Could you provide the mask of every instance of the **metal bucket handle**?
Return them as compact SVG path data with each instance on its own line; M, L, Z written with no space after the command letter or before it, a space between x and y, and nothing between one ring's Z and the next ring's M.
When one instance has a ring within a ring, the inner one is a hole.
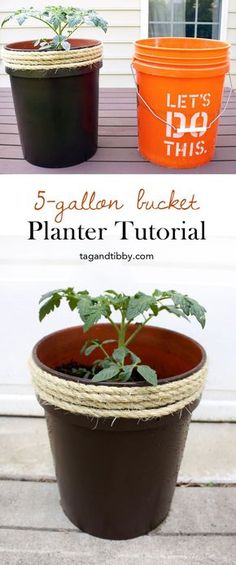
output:
M230 81L230 89L229 94L224 107L218 115L212 120L208 126L204 127L178 128L172 124L169 123L155 112L149 105L139 92L138 85L136 81L135 73L134 72L133 65L131 62L131 70L135 85L137 94L139 98L154 117L160 121L164 123L178 133L200 133L205 132L224 114L228 107L229 102L233 91L233 87L232 78L231 74L229 72L228 74Z

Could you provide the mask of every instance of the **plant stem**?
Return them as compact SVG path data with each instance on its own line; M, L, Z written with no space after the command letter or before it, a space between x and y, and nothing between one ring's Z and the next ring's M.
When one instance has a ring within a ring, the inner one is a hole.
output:
M138 324L138 326L135 330L129 337L126 341L124 345L127 346L138 334L141 330L154 316L154 314L150 314L148 318L145 321L145 322Z
M110 316L106 316L106 318L111 324L114 328L117 334L119 335L120 330L119 329L118 325L114 322Z
M67 26L67 24L66 22L64 26L63 26L61 30L61 34L62 34L64 30ZM73 33L73 32L72 31L72 33ZM67 37L68 37L68 36L67 35Z
M126 312L124 308L122 308L121 313L121 321L119 331L118 347L120 347L125 346L126 330L125 317L126 319Z
M71 31L71 33L67 34L67 39L78 30L77 29L82 26L84 22L81 22L78 26Z
M101 345L103 344L100 344L98 345L100 349L101 349L105 356L105 357L110 359L110 357L103 346Z
M51 28L56 35L58 35L58 34L54 27L47 21L41 18L34 15L29 16L39 21L44 23L47 26Z

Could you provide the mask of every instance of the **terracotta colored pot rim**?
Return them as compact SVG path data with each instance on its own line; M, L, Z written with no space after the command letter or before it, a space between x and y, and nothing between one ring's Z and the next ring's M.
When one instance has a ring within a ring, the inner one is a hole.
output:
M9 50L10 51L37 51L41 53L43 52L43 50L38 51L40 50L38 48L34 46L34 44L36 40L27 40L27 41L8 43L10 44L5 45L5 49ZM88 39L70 39L69 41L71 45L71 49L80 49L94 47L98 46L102 44L102 42L98 40ZM46 50L45 50L46 53L48 51Z
M158 385L183 379L199 371L203 367L207 360L207 355L205 350L198 342L182 333L156 326L147 326L146 329L153 330L154 332L163 331L170 336L181 336L191 344L197 346L202 357L200 362L195 367L188 371L177 375L159 380ZM37 366L38 366L43 370L59 378L66 380L75 381L82 384L92 385L96 384L87 379L75 378L58 371L48 366L41 362L38 356L38 349L48 338L71 331L71 326L48 334L36 343L33 349L32 354L33 359ZM129 382L124 383L106 382L96 383L97 386L135 386L150 386L144 380L136 382ZM110 324L96 324L101 328L107 328ZM74 329L81 329L82 326L73 326ZM132 325L131 323L130 329L132 329ZM86 340L86 333L85 338Z

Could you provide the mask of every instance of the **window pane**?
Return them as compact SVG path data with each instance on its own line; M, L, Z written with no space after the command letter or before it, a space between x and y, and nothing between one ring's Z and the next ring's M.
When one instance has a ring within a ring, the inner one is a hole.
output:
M197 29L197 36L201 38L213 39L217 39L219 36L219 25L204 25L198 24Z
M173 36L176 37L185 37L186 35L186 24L184 23L180 23L182 24L174 24L173 27ZM190 26L188 27L193 27L194 29L194 26Z
M150 23L149 26L149 36L152 37L162 37L171 36L171 24L161 23Z
M194 24L186 24L185 30L186 28L185 36L188 37L194 37L194 34L195 28Z
M182 36L191 37L197 36L198 37L218 39L220 31L220 19L222 0L149 0L149 34L151 37L156 36L173 36L178 37ZM197 16L197 25L194 25Z
M194 21L195 19L195 18L196 0L186 0L186 21Z
M218 23L220 20L220 0L199 0L198 15L198 21L201 22L214 22Z
M186 4L189 1L186 2L186 0L174 0L173 3L173 18L175 22L179 22L178 21L182 22L186 20ZM195 0L191 0L192 5L193 3L193 1Z
M149 0L149 21L160 22L170 22L171 20L171 4L172 4L171 0Z

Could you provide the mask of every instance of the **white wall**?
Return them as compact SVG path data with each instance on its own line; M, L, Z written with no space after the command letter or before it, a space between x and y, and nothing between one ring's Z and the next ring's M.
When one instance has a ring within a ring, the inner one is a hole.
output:
M229 0L229 13L228 17L227 36L227 40L232 44L231 53L231 71L233 78L233 84L235 89L236 87L236 0Z
M79 0L63 0L63 5L78 5L79 7L94 8L109 22L109 28L107 34L93 28L82 28L77 35L81 37L89 37L101 39L104 43L104 65L101 71L101 86L106 87L112 86L117 87L133 86L130 77L130 60L132 56L134 40L138 38L140 34L140 0ZM0 43L3 44L8 42L26 39L38 38L42 36L42 29L39 22L32 21L20 29L16 22L10 22L8 27L0 30ZM44 0L38 0L34 2L27 0L20 2L20 0L1 0L0 5L0 21L10 12L17 9L23 4L25 8L36 4L38 8L43 7L48 3ZM0 86L7 86L9 82L4 72L3 66L0 69Z
M78 2L74 0L73 5L77 4L83 7L96 9L109 23L109 28L107 34L91 28L82 28L78 35L85 37L101 38L104 42L104 65L101 71L101 86L106 87L133 87L133 82L130 71L130 62L133 52L133 42L141 36L147 35L148 31L148 0L87 0L89 1L81 0ZM36 38L41 37L42 31L40 24L32 20L22 29L14 22L9 23L8 27L0 30L0 44L18 40ZM224 0L225 6L230 5L227 10L226 6L223 10L229 11L228 17L226 13L225 21L227 30L226 37L232 44L232 67L233 81L236 89L236 0ZM8 0L1 0L0 5L0 21L10 12L18 8L24 3L24 7L28 7L35 3L30 0L25 0L22 3L18 0L11 0L10 5ZM9 86L9 81L4 72L2 64L0 67L0 86ZM42 7L46 4L45 0L38 0L36 4L38 8ZM63 4L71 5L71 0L64 0Z
M235 249L236 235L235 214L236 198L234 178L229 175L224 178L224 193L222 193L222 176L201 176L201 187L197 176L158 176L146 177L124 176L115 178L108 176L87 176L86 179L63 175L55 177L26 177L2 176L2 190L0 232L0 330L1 334L0 395L0 413L40 414L40 410L33 396L27 364L27 360L34 343L42 336L54 330L78 323L77 317L65 308L57 312L40 324L38 320L38 300L42 293L55 288L72 285L97 293L111 287L127 292L141 290L149 292L155 288L175 288L188 293L204 304L208 311L206 328L204 332L196 322L190 323L163 315L157 323L186 333L201 342L207 351L209 360L209 378L201 405L194 418L236 420L235 339L236 321L236 262ZM132 219L139 225L179 225L182 218L195 225L202 219L206 220L207 242L139 242L132 240L121 243L113 229L109 240L103 243L35 241L28 242L27 219L52 219L52 208L48 206L48 213L35 214L32 210L38 188L47 188L50 199L76 199L86 190L96 189L99 197L118 197L126 203L125 209L113 214L109 211L70 213L65 217L64 226L83 224L89 226L103 225L112 226L114 219ZM141 186L145 187L150 197L155 199L168 195L173 187L182 198L195 192L200 204L200 211L183 214L175 211L163 212L139 212L134 208L135 195ZM113 251L130 251L154 253L155 261L140 263L100 262L86 263L79 260L79 252L102 252L109 249Z

